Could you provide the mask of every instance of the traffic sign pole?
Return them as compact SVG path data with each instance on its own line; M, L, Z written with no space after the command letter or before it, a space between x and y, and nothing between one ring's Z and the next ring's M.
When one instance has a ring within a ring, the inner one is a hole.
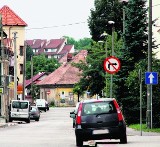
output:
M146 72L145 75L145 84L149 84L148 85L150 88L150 92L147 92L147 97L149 98L150 97L149 103L147 100L147 107L148 105L147 109L148 107L147 112L147 117L146 115L147 119L147 127L151 128L152 130L152 122L153 124L152 119L152 85L157 84L158 84L158 72Z
M109 73L111 74L111 79L110 83L111 81L110 88L110 97L112 97L112 93L113 79L113 74L119 71L120 69L120 60L117 58L113 56L109 57L104 60L104 70Z

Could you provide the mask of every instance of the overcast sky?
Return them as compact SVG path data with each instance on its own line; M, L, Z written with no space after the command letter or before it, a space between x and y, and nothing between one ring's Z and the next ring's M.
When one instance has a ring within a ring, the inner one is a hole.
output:
M90 34L88 26L87 20L90 15L90 9L94 8L94 0L0 0L0 7L2 7L5 5L9 6L15 13L25 21L28 25L26 28L26 39L55 39L60 38L63 36L67 36L72 37L76 40L83 39L81 38L87 37L91 37Z

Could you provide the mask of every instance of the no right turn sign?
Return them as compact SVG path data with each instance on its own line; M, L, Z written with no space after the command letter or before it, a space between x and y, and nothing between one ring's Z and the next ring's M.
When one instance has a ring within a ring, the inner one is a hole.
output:
M119 71L120 69L120 60L117 58L113 56L111 56L107 58L104 60L104 70L109 73L112 74L113 74Z

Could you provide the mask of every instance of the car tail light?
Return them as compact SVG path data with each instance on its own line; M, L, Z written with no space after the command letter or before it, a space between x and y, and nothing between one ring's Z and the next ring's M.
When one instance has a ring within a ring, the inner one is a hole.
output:
M115 99L114 101L113 101L117 111L118 116L118 120L121 121L123 120L123 116L119 106L117 102L116 101Z
M79 106L77 115L76 120L76 124L81 124L81 119L82 107L82 103L80 103Z

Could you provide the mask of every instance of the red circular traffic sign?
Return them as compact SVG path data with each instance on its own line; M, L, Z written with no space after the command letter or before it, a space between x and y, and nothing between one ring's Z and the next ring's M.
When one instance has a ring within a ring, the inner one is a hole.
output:
M50 94L50 90L46 92L48 93L47 94L49 95Z
M119 71L120 69L120 60L114 56L111 56L107 58L104 60L104 70L109 73L112 74L113 74Z

